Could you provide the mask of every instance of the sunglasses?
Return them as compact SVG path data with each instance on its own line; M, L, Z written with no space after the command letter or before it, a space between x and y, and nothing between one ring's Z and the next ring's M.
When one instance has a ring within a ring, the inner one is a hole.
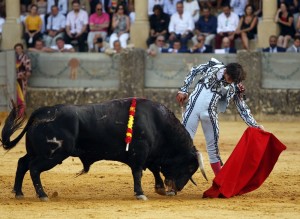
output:
M97 11L102 11L102 8L97 8Z

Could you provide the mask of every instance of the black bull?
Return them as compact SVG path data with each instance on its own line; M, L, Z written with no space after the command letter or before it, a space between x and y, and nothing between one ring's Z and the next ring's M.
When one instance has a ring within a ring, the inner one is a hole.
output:
M40 177L41 172L51 169L69 156L79 157L83 165L82 173L88 172L91 164L100 160L111 160L125 163L131 168L134 181L134 191L137 199L147 199L142 190L141 183L142 171L148 168L154 175L156 192L166 195L164 183L173 193L182 190L199 166L202 167L201 155L193 145L193 141L186 130L174 114L161 104L144 99L137 99L136 110L134 120L132 141L129 146L130 150L126 151L125 136L127 128L131 98L105 102L100 104L80 105L59 105L40 108L33 112L23 130L14 140L10 140L13 133L23 125L24 116L19 116L18 107L14 106L6 120L2 132L2 145L4 149L8 150L14 147L26 132L26 146L27 154L19 159L15 178L14 191L17 198L23 197L22 186L24 175L29 170L38 197L42 200L47 200L47 196L43 189ZM165 182L161 179L160 172L165 176Z

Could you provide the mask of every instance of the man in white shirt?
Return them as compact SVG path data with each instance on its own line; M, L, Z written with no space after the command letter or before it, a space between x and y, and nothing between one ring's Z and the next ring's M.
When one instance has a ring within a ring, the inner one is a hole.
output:
M49 47L51 48L46 49L46 52L75 52L75 50L71 44L65 44L65 42L63 38L57 38L56 41L56 45Z
M217 33L215 40L215 48L220 50L223 37L227 37L230 39L230 43L232 48L234 47L234 43L235 31L237 28L239 23L239 19L238 15L233 12L231 12L231 7L228 5L226 5L222 7L223 12L218 16L218 20Z
M183 2L177 2L176 6L177 12L171 16L171 17L168 29L170 34L169 39L169 41L172 47L174 41L176 40L180 40L181 42L182 47L186 49L187 47L187 42L192 38L194 29L194 22L192 17L189 12L184 12Z
M181 1L179 0L164 0L163 6L164 13L169 14L167 15L171 16L176 13L177 9L177 2Z
M66 29L65 42L69 44L73 41L75 40L78 42L78 46L79 52L84 52L85 50L85 41L87 37L87 33L88 17L87 11L80 9L80 4L79 2L74 0L72 4L72 6L73 10L68 13L66 23Z
M233 12L237 14L240 18L241 17L245 14L245 8L248 3L248 0L230 0L230 5L233 9Z
M64 14L62 15L66 15L68 11L68 0L47 0L47 14L51 13L51 8L54 4L55 5L58 7L59 13Z
M54 5L51 8L51 13L49 17L47 19L47 25L46 30L47 28L47 32L44 36L44 39L46 47L54 46L56 42L56 39L60 37L64 37L64 34L66 22L66 18L63 14L59 13L58 7Z

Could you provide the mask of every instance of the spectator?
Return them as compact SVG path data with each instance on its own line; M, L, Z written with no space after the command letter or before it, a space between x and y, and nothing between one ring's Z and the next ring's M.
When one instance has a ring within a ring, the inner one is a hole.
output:
M294 38L294 42L292 46L289 47L286 51L286 52L295 53L300 53L300 36L295 36Z
M78 0L79 4L80 2L81 9L86 11L88 14L89 15L91 14L90 1L88 0ZM72 7L72 2L73 1L69 0L68 7L69 11L68 9L68 12L71 11Z
M128 3L129 16L130 20L130 24L134 24L136 15L135 10L134 2L129 2L131 3Z
M26 44L27 44L27 48L33 47L37 39L42 37L41 31L42 25L42 21L40 17L37 13L37 6L33 4L31 7L30 12L30 13L25 19L25 36L24 36Z
M269 38L269 47L263 49L263 52L275 53L280 52L285 52L286 50L286 49L282 47L278 47L277 44L277 36L273 35L272 34Z
M5 22L4 16L3 18L1 13L0 15L0 44L1 46L2 34L3 25Z
M190 14L185 12L184 11L183 4L180 0L176 5L177 12L171 16L171 18L168 29L170 34L169 39L170 44L172 45L174 41L178 39L179 40L181 41L181 45L186 49L187 49L187 42L192 38L194 29L194 23L192 18Z
M203 9L202 16L201 16L196 24L195 29L196 36L193 37L193 42L196 43L197 43L197 36L201 34L204 35L205 35L205 44L207 45L211 45L212 47L212 43L215 38L217 29L217 18L213 15L211 13L211 9L207 7L204 7Z
M92 52L96 52L101 53L105 52L109 47L108 43L105 41L103 39L100 35L99 37L94 39L94 44Z
M164 35L158 35L155 41L155 43L152 43L149 47L147 51L148 55L153 56L155 56L161 53L162 49L166 49L170 46L169 45L165 43L165 39Z
M259 18L263 17L262 16L262 0L249 0L249 4L253 5L254 10L255 8L254 15L257 16Z
M55 5L58 7L59 11L59 13L60 13L66 16L68 12L68 0L47 0L47 14L50 14L51 12L51 8L54 4Z
M26 105L26 94L28 78L30 77L31 73L31 61L28 56L24 52L24 48L22 44L19 43L14 45L14 49L16 54L16 64L17 84L17 104L19 108L20 106L20 116L21 116L25 113Z
M150 33L147 43L148 47L150 44L154 43L158 35L163 35L165 39L168 37L168 27L170 20L169 16L163 12L161 5L155 5L153 8L154 14L151 15L149 21L150 19Z
M38 8L37 11L37 12L41 18L42 22L41 34L42 32L42 35L45 31L46 30L45 17L47 13L47 1L45 0L32 0L33 4L36 4Z
M224 37L222 40L222 49L217 49L216 48L215 53L221 54L236 53L236 49L233 47L231 47L231 45L229 37Z
M205 35L201 34L197 36L197 42L190 50L191 53L212 53L213 51L212 52L212 47L209 45L205 45Z
M258 20L257 16L254 15L254 10L253 6L248 4L245 9L245 15L241 17L239 23L238 27L236 31L236 34L240 36L242 40L243 48L247 50L249 50L249 40L250 40L254 39L256 34L257 34L257 26Z
M33 52L45 52L47 50L45 46L44 47L44 43L42 39L37 39L35 42L35 43L34 47L28 49L28 51Z
M56 45L52 46L46 50L48 51L46 52L75 52L75 50L71 44L65 44L65 42L63 38L57 38L56 41Z
M181 41L179 40L175 40L172 47L170 47L167 49L163 48L161 52L164 53L187 53L189 52L186 47L182 46Z
M63 14L59 13L59 10L57 6L55 5L54 4L51 8L51 13L49 17L48 15L47 22L47 28L46 26L47 32L48 33L44 34L44 38L46 46L47 47L54 46L56 43L56 39L59 38L64 37L64 35L66 24L66 18Z
M164 0L148 0L148 15L149 17L155 13L154 8L155 5L160 5L161 7L162 8L163 8L164 2Z
M28 11L28 7L29 9L32 3L32 0L20 0L21 7L21 11L26 12L24 11Z
M200 7L201 11L204 7L207 7L211 9L212 8L216 7L217 5L217 0L198 0Z
M200 8L198 3L197 0L185 0L183 3L184 8L184 12L186 12L190 13L193 19L194 23L196 23L199 19L200 12Z
M111 0L90 0L90 2L91 14L95 13L96 6L98 3L102 3L102 5L103 13L107 13L109 14L110 12Z
M176 13L177 9L177 3L179 2L183 3L182 2L181 0L164 0L164 8L163 6L164 13L168 14L170 17L174 14Z
M113 33L111 34L109 44L110 44L110 48L114 48L113 43L117 40L119 40L122 48L126 48L127 46L127 41L129 37L130 23L129 16L126 14L124 6L120 4L120 5L117 6L116 11L116 12L113 17L112 21L112 25Z
M245 8L248 3L248 0L230 0L230 5L233 10L233 12L239 16L240 17L242 17L245 13Z
M84 10L80 9L80 5L78 1L74 0L73 0L72 4L73 10L68 13L66 23L66 30L65 41L68 45L72 42L70 41L76 40L78 43L79 52L84 52L85 50L85 42L87 34L88 16L87 12Z
M230 39L230 43L232 48L234 47L234 43L235 31L237 29L239 22L239 17L233 12L231 12L231 9L229 5L224 5L222 8L223 12L218 16L218 20L217 33L215 43L215 48L218 49L221 47L221 44L223 37L227 37Z
M118 54L122 52L123 48L122 48L120 40L115 40L113 43L113 48L109 48L105 50L105 53L109 55Z
M99 38L99 34L103 40L105 40L107 36L110 19L108 14L104 12L103 11L103 7L102 3L98 3L96 6L96 12L90 16L89 20L89 24L90 32L88 33L87 44L88 42L89 51L91 51L95 49L94 46L94 40L96 39L96 35L98 39Z
M296 35L300 35L300 15L297 20L296 29Z
M275 22L279 24L280 28L280 33L278 38L277 45L284 48L287 48L292 37L293 35L294 37L295 31L293 21L293 15L289 12L286 4L281 2L280 7L277 12L275 18Z

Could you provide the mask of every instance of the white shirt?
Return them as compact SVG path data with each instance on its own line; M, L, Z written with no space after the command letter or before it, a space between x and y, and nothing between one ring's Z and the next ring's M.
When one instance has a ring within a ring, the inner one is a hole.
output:
M238 26L239 22L239 18L238 15L233 12L231 12L229 17L226 17L224 13L221 13L218 17L217 19L218 21L217 33L224 32L232 32L236 30Z
M1 17L0 18L0 33L2 33L3 24L5 23L5 19Z
M65 15L66 13L67 15L68 7L68 0L59 0L58 3L58 8L60 13ZM55 4L55 0L48 0L47 3L47 12L48 14L51 13L51 7Z
M149 16L153 14L153 9L154 5L161 5L163 9L164 0L148 0L148 14Z
M170 15L170 16L176 13L177 12L176 9L176 3L181 0L172 0L173 3L172 4L170 0L164 0L164 5L163 10L165 13Z
M230 5L233 9L233 12L240 16L242 16L246 13L244 11L247 4L248 0L230 0Z
M176 13L172 15L170 20L169 27L169 33L174 32L177 34L183 34L187 31L189 30L189 31L193 32L195 26L194 25L193 19L191 15L189 13L185 12L183 12L182 16L182 20L177 12Z
M200 19L199 18L200 8L198 2L196 0L192 0L194 1L188 2L184 1L183 4L184 8L184 12L187 12L191 14L195 23L196 22ZM193 16L194 11L196 11L197 9L197 13Z
M59 13L54 17L55 16L51 15L47 18L47 28L45 29L50 30L57 30L55 31L62 29L60 28L65 28L66 24L66 17L63 15Z
M64 44L64 48L62 49L68 49L68 50L73 48L74 47L70 44ZM54 45L54 46L49 47L54 50L57 50L59 52L62 50L58 50L60 49L56 46L58 45Z
M66 26L70 26L70 32L73 34L82 32L83 26L88 24L88 13L84 10L80 9L78 13L76 15L74 11L75 10L70 11L67 16L66 25Z

